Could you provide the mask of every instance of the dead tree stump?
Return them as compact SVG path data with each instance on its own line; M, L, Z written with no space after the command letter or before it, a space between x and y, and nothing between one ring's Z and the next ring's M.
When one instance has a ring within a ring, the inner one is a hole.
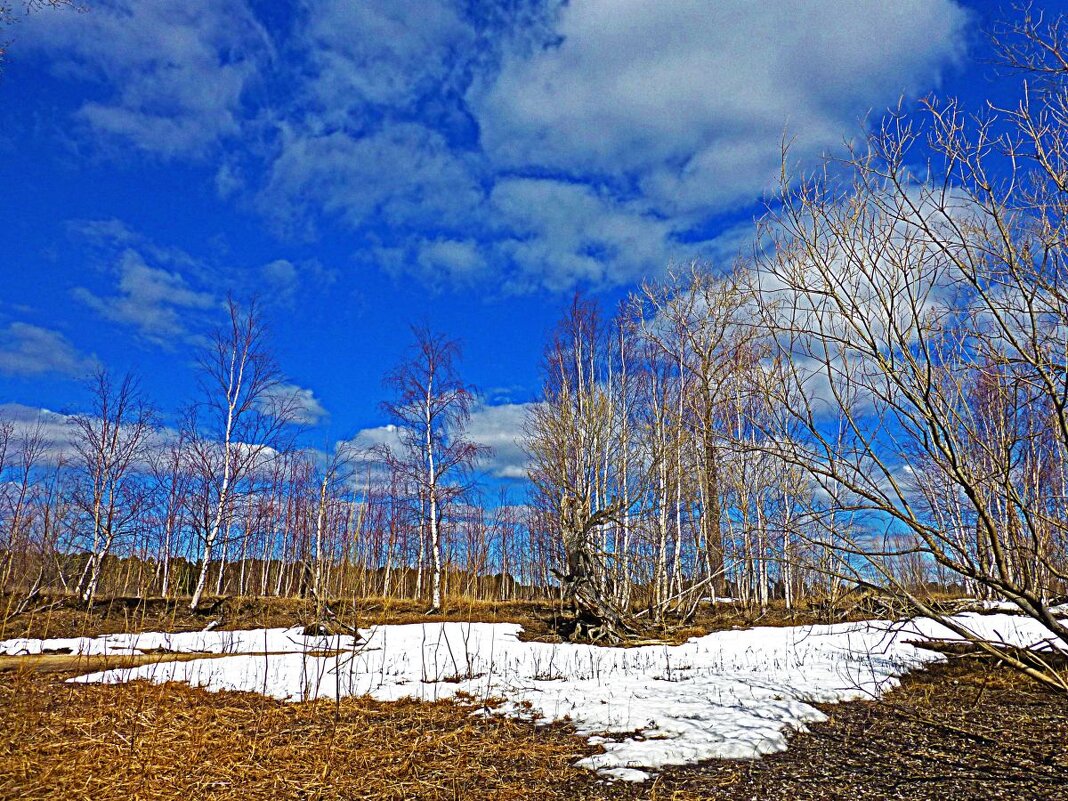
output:
M581 641L615 645L636 637L638 633L635 623L625 611L618 608L601 590L600 575L604 568L590 538L591 532L618 513L618 506L614 504L591 515L577 497L567 495L561 501L560 523L567 564L567 574L554 570L553 574L561 581L564 602L570 605L574 617L561 633L572 641Z

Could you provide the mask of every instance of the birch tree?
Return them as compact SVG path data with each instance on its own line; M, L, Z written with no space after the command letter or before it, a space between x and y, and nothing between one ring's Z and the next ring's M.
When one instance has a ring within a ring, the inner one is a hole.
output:
M89 546L89 559L78 587L82 600L90 604L97 593L103 563L118 538L133 532L147 508L147 490L143 476L150 440L156 430L155 413L145 399L135 378L130 373L117 380L105 369L99 369L91 378L89 384L93 402L90 413L72 416L73 446L78 456L79 481L75 496L81 512L79 524L89 529L85 537Z
M464 438L465 429L475 402L474 390L459 377L458 364L461 353L459 343L424 327L412 326L414 341L405 359L386 376L385 383L394 397L381 405L397 428L400 450L384 448L382 452L391 469L404 476L417 490L421 527L426 535L431 565L431 613L441 610L443 557L442 507L463 492L466 475L488 449Z
M227 321L215 331L198 359L200 399L187 412L184 425L195 478L194 483L192 525L200 543L200 566L189 608L196 609L204 592L212 559L218 546L225 544L235 497L244 489L242 485L258 471L263 472L282 446L282 435L297 416L297 399L279 392L283 385L283 376L266 342L267 334L261 312L254 301L244 309L231 297L227 302Z

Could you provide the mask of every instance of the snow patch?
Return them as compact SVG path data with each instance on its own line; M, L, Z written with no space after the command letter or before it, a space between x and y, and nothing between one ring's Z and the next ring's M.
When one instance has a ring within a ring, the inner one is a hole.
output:
M0 653L37 653L62 642L82 653L118 653L151 648L231 654L220 658L149 664L94 673L71 681L117 683L140 679L156 682L181 681L210 690L252 691L291 701L368 695L378 700L450 698L460 691L484 699L505 699L498 712L544 722L571 721L579 734L605 749L577 763L613 779L635 781L664 766L690 764L713 758L754 758L787 748L789 734L825 717L813 704L875 697L896 685L905 671L945 658L908 641L960 638L935 620L918 619L901 623L878 621L820 626L759 628L718 632L675 646L646 646L630 649L519 641L520 625L446 622L380 627L362 631L363 644L348 638L303 637L297 629L128 635L89 639L39 641L23 640L0 642ZM965 613L954 619L981 636L1021 646L1033 645L1051 636L1038 622L1017 615Z
M125 634L115 634L93 637L35 639L21 638L0 641L0 655L13 656L53 653L67 653L75 655L123 655L159 652L227 654L274 653L301 653L311 651L325 651L352 648L354 639L347 636L324 637L303 635L301 627L232 631L216 631L209 627L197 632L167 633L154 632Z

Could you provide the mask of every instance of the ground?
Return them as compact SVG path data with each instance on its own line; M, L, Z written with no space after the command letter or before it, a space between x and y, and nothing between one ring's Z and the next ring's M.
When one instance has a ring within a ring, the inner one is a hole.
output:
M88 668L57 656L0 665L0 798L182 799L217 798L409 798L746 799L1068 799L1068 699L1040 688L1001 667L964 656L907 677L902 686L877 702L854 702L823 707L829 719L794 737L788 750L756 761L719 761L665 772L646 784L608 783L572 763L596 750L563 726L542 727L482 714L477 704L399 702L387 704L359 698L291 705L248 693L210 693L183 685L69 685L62 680Z

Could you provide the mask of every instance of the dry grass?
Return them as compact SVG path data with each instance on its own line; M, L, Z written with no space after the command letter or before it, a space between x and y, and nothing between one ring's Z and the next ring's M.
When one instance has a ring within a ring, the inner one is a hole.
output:
M908 675L900 687L878 701L863 701L821 706L829 719L794 737L788 750L753 761L720 761L664 773L651 787L618 789L616 798L691 801L713 798L722 801L816 801L907 801L1068 801L1068 698L1045 689L1007 668L974 659L957 659Z
M26 612L13 616L0 614L0 639L92 636L141 631L197 631L214 622L220 630L285 627L311 622L314 616L312 603L303 599L235 597L206 600L195 613L187 609L188 599L103 598L88 610L73 596L52 596L40 599ZM427 616L425 604L406 599L371 598L332 601L331 606L344 624L359 627L388 624L422 623L431 620L459 620L475 622L514 622L522 624L534 636L548 636L557 605L549 602L494 602L455 598L447 598L439 615ZM8 597L6 607L14 606Z
M0 656L0 673L46 673L83 674L117 668L130 668L148 664L199 659L222 658L230 654L194 653L166 653L89 655L67 654L43 654L12 656Z
M0 677L0 799L150 799L184 801L195 799L479 799L574 798L597 784L592 775L571 765L592 749L560 727L539 728L512 720L478 715L481 707L473 704L402 702L387 704L360 699L292 705L245 693L210 693L175 684L159 686L140 682L116 686L62 685L56 676L23 672Z

